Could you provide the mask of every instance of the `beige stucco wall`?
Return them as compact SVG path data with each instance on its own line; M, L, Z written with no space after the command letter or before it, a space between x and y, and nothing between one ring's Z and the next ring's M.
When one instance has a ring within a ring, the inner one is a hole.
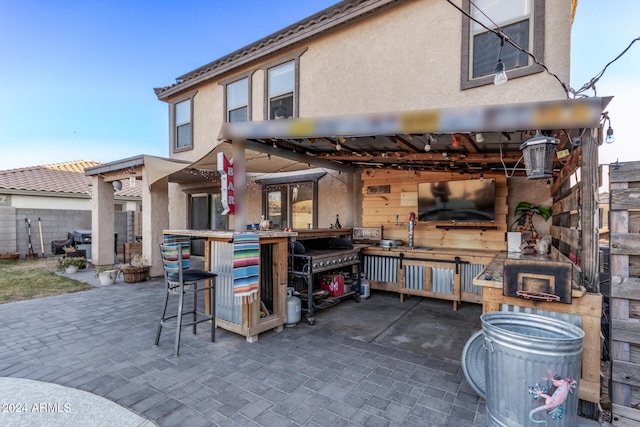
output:
M460 87L462 20L460 12L446 2L439 0L406 1L384 13L375 14L359 23L349 25L340 30L318 36L312 40L282 51L239 69L177 95L174 99L197 90L194 100L194 149L169 155L175 158L194 161L202 157L216 145L224 114L223 87L219 82L250 71L252 87L252 120L262 120L264 107L264 73L260 66L306 48L300 58L299 101L300 117L306 117L498 104L565 99L566 95L557 80L545 72L510 80L504 87L489 85L462 91ZM540 60L563 81L569 82L570 57L571 1L546 1L545 55ZM319 190L319 226L324 227L334 222L336 213L344 217L349 201L335 195L347 193L337 179L323 177ZM172 190L171 205L171 227L186 226L186 196L177 197L177 190ZM255 183L247 188L247 222L252 223L261 217L261 194Z
M169 229L184 229L188 228L187 203L187 197L178 184L173 183L169 183L168 186L169 214Z
M202 85L188 89L185 94L197 90L194 100L194 149L171 155L176 158L194 161L205 155L216 144L223 118L223 86L218 82L252 70L252 120L261 120L263 116L264 73L260 66L303 48L308 48L300 57L300 116L305 117L479 105L564 99L566 95L556 79L544 72L511 80L503 88L491 85L460 91L460 81L462 22L460 12L447 3L437 0L407 1L389 11L281 52ZM570 46L570 1L547 2L545 11L546 27L545 56L539 59L563 81L569 82Z

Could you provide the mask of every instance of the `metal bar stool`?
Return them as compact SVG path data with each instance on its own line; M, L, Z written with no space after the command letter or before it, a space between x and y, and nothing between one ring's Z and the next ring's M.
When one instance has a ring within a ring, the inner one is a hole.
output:
M175 357L179 357L179 350L181 330L183 326L192 326L194 335L196 332L196 325L202 322L211 321L211 342L215 342L215 290L216 274L198 269L184 268L184 263L188 261L188 255L183 256L182 244L160 244L166 286L165 299L154 345L158 346L163 326L176 327L175 350ZM211 314L207 314L197 309L197 294L204 291L209 291ZM167 306L170 295L179 295L178 314L166 316ZM184 311L184 298L187 293L193 294L193 310ZM192 320L183 324L183 316L193 314ZM204 286L199 287L198 282L206 282Z

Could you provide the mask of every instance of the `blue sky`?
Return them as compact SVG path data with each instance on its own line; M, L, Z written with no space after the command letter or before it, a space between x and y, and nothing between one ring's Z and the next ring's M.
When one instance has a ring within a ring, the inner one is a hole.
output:
M168 155L167 106L156 98L153 88L171 84L175 78L331 5L336 0L216 0L205 1L119 0L102 1L86 0L0 0L0 91L4 102L0 103L0 170L82 159L106 162L142 154ZM572 87L577 89L599 72L640 34L636 20L640 13L640 2L619 0L580 0L572 34ZM615 99L608 107L617 141L600 149L600 163L640 159L640 144L633 143L632 124L636 121L637 101L640 97L640 81L637 76L640 63L640 42L636 42L625 56L610 66L597 86L597 96L614 95Z

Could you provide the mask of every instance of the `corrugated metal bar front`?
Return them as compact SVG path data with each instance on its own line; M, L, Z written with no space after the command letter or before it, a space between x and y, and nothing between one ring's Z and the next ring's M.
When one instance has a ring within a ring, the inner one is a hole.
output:
M363 260L363 271L367 279L376 281L396 283L398 279L398 266L399 259L390 257L372 256L364 255Z
M473 293L480 295L482 294L482 286L473 285L473 280L485 267L485 265L475 264L468 264L460 263L461 273L461 286L462 292L466 292Z
M233 244L221 242L211 242L211 271L217 274L216 283L216 317L238 325L242 325L242 305L239 301L236 305L234 296L233 283Z
M425 267L419 266L410 265L406 265L404 271L405 275L405 279L404 288L408 289L424 291L425 289Z
M431 291L436 293L447 294L453 294L454 282L454 273L453 269L449 268L441 268L431 267Z
M506 304L500 304L500 312L508 312L541 315L549 317L555 319L567 322L576 326L582 328L582 315L552 311L534 308L526 307L515 306Z

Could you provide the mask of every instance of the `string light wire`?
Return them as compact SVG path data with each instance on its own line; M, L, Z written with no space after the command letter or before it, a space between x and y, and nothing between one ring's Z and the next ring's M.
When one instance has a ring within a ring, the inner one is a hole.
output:
M611 61L595 76L588 82L583 85L580 89L574 90L560 79L557 75L553 73L531 53L509 38L499 25L498 25L478 7L474 4L473 0L469 0L469 3L493 24L496 28L490 28L465 11L460 7L452 2L452 0L447 0L448 3L458 10L464 15L474 22L480 25L488 31L502 38L517 49L531 57L534 63L542 67L547 73L553 77L560 83L568 98L570 98L570 94L577 96L589 89L594 89L594 97L596 92L595 88L595 84L602 76L610 65L614 63L626 53L634 43L640 40L640 37L635 38L618 56ZM586 97L585 94L580 97Z

